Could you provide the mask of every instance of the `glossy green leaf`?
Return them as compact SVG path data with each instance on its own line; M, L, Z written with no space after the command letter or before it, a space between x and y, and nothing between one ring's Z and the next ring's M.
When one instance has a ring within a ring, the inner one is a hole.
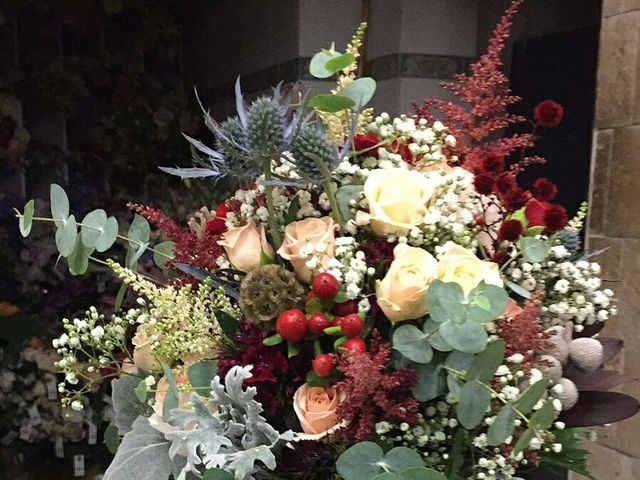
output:
M141 380L138 384L134 390L136 397L140 403L145 403L149 392L145 380Z
M514 407L522 414L526 415L532 411L534 407L544 395L547 390L548 385L547 381L543 379L530 386L519 398L513 402Z
M508 280L504 282L508 288L518 295L528 300L531 296L531 294L528 290L521 286L511 281Z
M29 235L32 228L32 224L35 206L35 201L32 199L25 204L24 210L19 219L19 228L20 232L23 237L27 237Z
M203 361L198 363L197 363L190 366L187 373L191 385L200 396L209 396L211 389L211 383L217 372L217 361Z
M118 449L121 440L119 435L117 426L111 423L107 428L104 433L104 443L111 454L115 455Z
M175 378L172 371L168 365L164 363L160 363L165 377L169 385L169 388L165 397L163 404L163 410L162 415L163 419L167 420L171 411L174 409L178 408L179 402L179 393L176 382Z
M345 480L370 480L383 471L379 464L384 460L384 454L382 448L375 443L366 441L357 443L345 451L338 459L336 463L337 473Z
M331 77L334 73L326 68L326 63L336 56L340 55L338 52L326 50L316 53L312 58L310 62L309 70L312 76L323 79Z
M429 287L427 298L427 305L429 314L434 321L441 323L450 320L456 323L463 323L466 319L466 300L463 289L459 284L452 282L445 283L439 280L434 280Z
M430 362L433 357L433 350L430 345L427 336L424 332L413 325L402 325L394 331L392 338L393 348L412 361L417 363L421 363L425 364Z
M267 346L272 346L277 345L283 342L284 340L282 336L278 334L271 335L273 336L268 337L263 340L263 344Z
M451 321L446 321L440 327L439 332L443 339L454 348L466 353L477 353L481 351L485 348L488 338L487 332L483 326L477 322L469 321L462 324L458 324Z
M83 243L80 235L76 235L76 243L72 252L67 259L68 266L69 270L72 275L83 275L88 269L90 255L93 253L94 249L86 246Z
M463 427L467 429L472 429L481 423L485 416L491 401L491 393L486 386L475 380L465 383L460 394L460 400L457 406L457 417Z
M334 57L328 60L325 64L324 68L328 71L335 73L345 69L351 65L355 62L355 56L351 53L345 53Z
M355 107L359 110L364 108L374 96L376 89L376 83L374 79L369 77L364 77L355 80L340 91L345 96L353 100Z
M129 237L131 247L136 248L142 243L146 243L149 242L150 234L150 226L147 220L143 217L137 214L136 214L129 228L128 233L128 239Z
M509 404L503 406L493 422L489 427L487 434L487 441L489 445L494 446L502 444L507 438L513 434L515 427L516 414L511 405Z
M85 246L95 248L102 234L104 233L107 221L107 215L105 211L101 209L97 209L87 214L82 221L81 236L83 242Z
M60 225L55 234L55 242L61 256L68 257L73 252L78 234L76 221L73 215L72 215L60 221Z
M203 477L203 480L234 480L234 476L230 473L224 470L215 468L205 470Z
M161 268L166 268L166 264L171 260L173 260L174 256L175 243L172 241L164 241L154 246L153 258L156 265Z
M505 343L501 338L488 344L487 348L474 357L467 370L466 377L466 381L476 379L484 383L489 383L494 376L495 372L504 360L505 350Z
M227 338L234 339L238 329L239 323L237 319L225 312L221 310L215 310L215 317L221 329Z
M469 319L482 323L492 321L499 317L505 310L509 298L505 289L497 286L482 282L470 292L468 298L468 305L467 310Z
M530 237L534 237L540 235L544 232L545 228L546 227L540 226L533 226L535 227L530 227L525 230L525 236Z
M320 94L313 97L309 100L308 105L320 111L333 113L354 107L355 103L353 100L348 97L338 94Z
M551 401L546 401L541 408L533 413L530 418L530 427L534 428L538 430L545 430L551 427L559 414L555 409Z
M384 460L384 462L388 468L395 472L400 472L409 468L416 467L424 467L424 463L420 454L416 450L405 447L395 447L386 453Z
M547 256L550 249L550 245L548 241L539 239L532 237L522 237L518 242L518 246L525 259L529 262L536 263L542 262Z
M529 446L530 441L536 436L535 430L529 428L523 432L519 437L515 444L514 449L512 453L514 456L520 453Z
M63 188L57 184L51 184L50 189L50 204L52 217L55 221L57 226L59 227L61 221L66 219L69 215L69 200Z
M119 228L117 219L111 215L107 220L104 226L104 229L101 235L98 239L96 243L96 250L99 252L103 252L109 249L115 242L117 238Z

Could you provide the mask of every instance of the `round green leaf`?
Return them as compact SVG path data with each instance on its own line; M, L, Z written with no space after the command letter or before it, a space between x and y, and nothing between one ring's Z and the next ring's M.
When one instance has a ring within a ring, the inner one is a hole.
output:
M384 454L382 448L378 445L372 442L364 442L355 444L344 452L338 459L336 463L337 472L345 480L369 480L383 471L379 464L384 460Z
M391 472L384 472L376 476L372 479L375 480L403 480L403 477L395 473Z
M547 256L550 249L550 245L548 241L539 239L532 237L522 237L518 242L518 246L525 259L529 262L536 263L542 262Z
M104 230L102 234L97 241L96 246L96 250L99 252L103 252L109 249L113 245L116 240L118 233L118 222L115 217L111 216L106 221L104 226Z
M450 368L454 369L461 372L466 372L474 357L472 353L465 353L461 351L455 350L447 356L445 361L445 365Z
M73 215L71 215L60 222L60 226L57 230L55 236L55 242L61 256L68 257L73 252L78 234L76 221Z
M97 209L87 214L82 222L81 233L82 240L85 246L95 248L99 239L104 231L107 220L107 215L105 211L101 209Z
M433 350L430 345L426 334L416 327L412 325L402 325L394 331L392 339L393 348L412 361L417 363L421 363L425 364L430 362L433 357Z
M501 444L510 436L514 434L516 415L511 405L507 403L500 411L489 428L487 434L487 443L492 446L496 446Z
M165 268L167 263L174 258L174 253L175 243L172 241L164 241L154 246L154 251L153 255L154 261L159 268Z
M313 97L309 100L308 104L312 107L324 112L336 112L354 107L355 103L352 99L342 95L336 94L321 94Z
M19 230L23 237L27 237L31 231L35 205L35 201L31 198L25 205L23 214L19 218Z
M134 390L136 397L140 403L145 403L147 399L147 396L149 392L145 380L141 380L138 384Z
M50 202L52 218L56 221L56 225L60 227L60 222L69 216L69 203L68 198L63 188L57 184L51 184L50 189Z
M431 284L428 291L427 300L427 305L430 316L435 321L441 323L450 320L457 323L463 323L466 319L466 300L463 289L459 284L452 282L445 283L439 280L435 280Z
M352 99L355 103L356 109L361 110L366 105L367 105L372 98L376 90L376 83L374 79L369 77L364 77L356 80L346 86L341 92L344 95Z
M403 480L447 480L447 478L437 471L435 470L424 467L414 467L404 470L400 474L400 478Z
M117 426L111 423L107 428L104 433L104 442L108 450L111 454L115 455L120 444L120 438Z
M149 241L150 233L150 228L149 224L145 218L137 214L136 214L129 228L128 233L128 237L130 240L130 244L134 249L137 248L140 243L145 243Z
M205 471L203 476L203 480L234 480L234 476L230 473L224 470L216 468L212 468Z
M339 55L332 58L325 63L325 69L333 73L343 70L351 65L355 62L355 56L351 53L345 53L340 55Z
M440 376L442 369L442 365L436 365L435 362L430 364L411 364L418 378L416 385L412 389L412 394L418 401L425 402L434 399L440 394L441 386Z
M518 284L515 283L507 280L505 283L513 292L522 297L528 299L531 297L531 293L526 289Z
M208 396L211 389L211 383L217 372L217 362L213 361L204 361L192 365L188 370L188 377L191 385L196 391L196 392L202 396Z
M444 340L439 333L439 324L432 319L430 317L423 325L423 329L424 333L428 336L428 341L431 346L435 349L439 351L446 352L453 350L453 347Z
M505 289L497 286L482 282L470 292L468 298L468 317L473 320L481 323L485 323L496 319L504 312L509 298Z
M413 467L423 467L424 465L421 455L414 450L406 447L396 447L392 449L385 455L384 462L392 471L397 472Z
M359 201L360 195L363 190L363 185L347 185L339 188L335 194L339 209L343 219L348 220L353 219L355 215L352 211L352 208L350 204L351 200Z
M466 380L477 379L487 384L493 377L498 368L504 360L505 350L505 343L501 338L490 343L484 350L474 357L467 370L466 376Z
M72 275L83 275L88 270L89 258L94 249L85 246L82 241L80 234L76 238L76 243L72 253L67 257L67 261L69 270Z
M440 327L439 332L443 339L454 348L466 353L477 353L481 351L485 348L488 338L487 332L483 326L477 322L469 321L462 324L458 324L451 321L446 321Z
M491 401L491 395L486 386L475 380L473 380L464 384L460 393L460 400L457 406L457 417L463 427L467 429L472 429L481 423L485 416Z
M326 63L336 56L341 55L337 52L323 50L323 51L316 53L312 58L310 63L309 70L312 75L317 78L327 78L331 77L334 73L326 68Z

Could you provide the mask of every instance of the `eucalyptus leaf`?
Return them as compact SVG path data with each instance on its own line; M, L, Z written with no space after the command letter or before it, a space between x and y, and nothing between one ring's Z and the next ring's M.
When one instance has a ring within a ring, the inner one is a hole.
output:
M453 350L453 347L444 340L439 333L439 324L429 317L424 323L422 329L427 336L428 341L431 346L436 350L443 352L448 352Z
M412 393L416 400L423 402L435 399L441 392L441 378L442 366L434 362L429 364L411 364L418 378L416 385L412 389Z
M98 252L103 252L109 249L115 242L117 238L119 228L117 219L112 216L107 218L107 220L105 223L103 231L101 235L98 239L95 247Z
M518 295L526 299L528 299L531 297L531 293L526 289L518 284L508 280L504 282L510 290L511 290Z
M430 316L436 322L441 323L450 320L457 323L463 323L466 319L466 300L463 289L459 284L452 282L445 283L439 280L434 280L429 287L427 298L427 305Z
M217 468L213 468L205 471L203 476L203 480L234 480L234 476L230 473L224 470Z
M129 228L128 233L129 243L131 247L135 249L139 248L141 244L148 243L150 238L150 226L147 220L143 217L137 214L135 214L134 218Z
M166 263L174 259L174 255L175 243L172 241L164 241L154 246L153 258L156 265L161 268L166 268Z
M308 105L318 110L325 112L333 113L354 107L355 103L351 98L338 94L320 94L313 97L308 101Z
M530 441L536 436L535 429L529 428L523 432L519 437L514 447L513 451L513 455L517 455L529 446Z
M104 443L110 453L114 456L117 451L121 440L118 433L118 429L115 424L110 424L106 429L103 437Z
M522 414L526 415L532 411L534 407L544 395L547 390L548 385L547 381L543 379L538 381L530 386L518 399L513 402L513 406Z
M179 402L179 393L174 375L168 365L164 363L160 363L165 377L169 385L169 388L166 394L165 399L163 403L163 410L162 415L165 420L169 418L171 411L178 408Z
M508 437L512 436L515 429L516 414L511 405L509 404L504 405L489 427L487 434L487 443L492 446L496 446L502 444Z
M328 71L335 73L345 69L351 65L355 62L355 56L351 53L345 53L334 57L328 60L325 64L324 68Z
M211 383L217 372L217 361L202 361L190 366L187 373L191 385L200 396L209 396L211 389Z
M529 426L538 430L545 430L551 427L555 420L559 414L555 409L551 401L546 401L541 408L533 413L530 418Z
M83 243L80 235L76 236L76 243L72 252L67 259L69 270L72 275L83 275L87 271L89 263L89 258L95 249L85 246Z
M355 215L352 210L353 208L350 204L351 200L359 201L361 192L362 192L364 187L361 185L348 185L338 188L335 194L339 209L343 219L348 220L353 219Z
M451 321L446 321L440 327L439 332L442 338L454 348L466 353L477 353L481 351L485 348L488 338L487 333L483 325L473 321L468 321L462 324L458 324Z
M105 231L107 220L107 215L105 211L101 209L97 209L92 211L85 216L81 223L83 224L81 228L81 237L85 246L94 248L98 245L98 241Z
M420 454L416 450L405 447L395 447L385 454L384 462L388 468L395 472L400 472L409 468L416 467L424 467L424 462Z
M146 384L145 380L141 380L138 384L134 390L136 397L140 403L145 403L147 399L148 393L148 388Z
M542 262L547 256L550 249L550 245L548 241L539 239L532 237L522 237L518 242L518 246L525 259L529 262L536 263Z
M374 96L376 89L376 83L374 79L369 77L364 77L355 80L342 89L341 93L353 100L357 109L360 110L364 108Z
M402 325L394 331L392 338L393 348L401 353L413 362L426 364L430 362L433 357L433 350L430 345L426 334L422 331L413 325Z
M399 476L401 480L447 480L447 478L437 471L429 468L423 467L413 467L407 469L400 472Z
M55 237L55 242L61 256L68 257L73 251L76 244L76 239L78 235L77 226L74 216L72 215L60 221L60 227L56 230Z
M35 207L35 200L31 198L25 205L23 213L19 216L19 228L20 232L23 237L27 237L29 235L32 228L32 224Z
M380 464L384 459L384 454L382 448L375 443L366 441L357 443L345 451L338 459L336 463L337 473L345 480L370 480L374 477L383 472Z
M322 79L331 77L335 73L325 68L328 61L337 56L340 55L338 52L324 50L317 53L311 58L309 70L312 75L317 78L322 78Z
M65 220L69 215L69 200L63 188L59 185L54 183L50 187L50 203L52 218L55 220L56 226L60 226L61 221Z
M495 320L504 312L509 298L505 289L497 286L482 282L470 292L468 298L468 318L477 322L484 323Z
M481 423L485 416L488 408L491 402L491 393L483 384L475 380L466 383L462 388L460 395L460 400L457 406L457 417L463 427L467 429L472 429Z
M503 363L505 352L505 343L501 338L490 343L485 350L474 357L467 370L466 377L467 381L476 379L484 383L489 383L498 368Z

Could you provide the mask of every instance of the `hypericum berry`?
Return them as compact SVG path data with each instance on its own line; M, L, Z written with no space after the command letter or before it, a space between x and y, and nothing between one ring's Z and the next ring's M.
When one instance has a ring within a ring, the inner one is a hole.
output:
M319 335L323 333L323 330L331 325L327 317L324 313L315 313L311 315L308 321L308 329L311 333L315 335Z
M306 303L308 303L312 301L315 297L314 293L311 291L309 291L306 295L306 300L305 298Z
M333 372L334 368L334 361L332 355L328 354L320 354L313 362L313 370L317 375L321 377L325 377L329 375Z
M362 339L356 338L351 338L344 343L341 348L351 352L366 352L367 348L365 343Z
M358 337L361 333L363 328L364 323L362 319L359 315L354 313L343 317L340 323L341 328L344 334L350 338Z
M286 340L294 342L298 342L303 339L307 331L307 319L305 314L301 310L295 309L284 311L279 317L276 322L276 330L279 335Z
M339 316L334 316L334 318L330 321L330 325L331 327L336 326L340 326L343 319L343 317Z
M320 273L313 279L312 286L313 293L320 299L326 300L335 298L339 291L340 285L336 278L332 275L328 273Z
M353 313L357 313L358 309L358 302L355 300L348 300L350 301L335 304L332 310L335 315L340 316L346 316Z

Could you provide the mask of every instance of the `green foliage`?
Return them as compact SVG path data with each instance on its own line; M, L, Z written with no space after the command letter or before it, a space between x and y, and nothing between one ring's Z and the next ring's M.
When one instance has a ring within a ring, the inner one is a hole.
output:
M491 393L487 386L476 380L466 382L462 388L460 395L460 400L457 406L457 417L463 427L467 429L472 429L479 425L483 420L490 405L491 399Z
M504 359L505 349L505 345L503 339L498 339L489 344L485 350L475 356L469 365L465 377L466 381L477 380L484 383L490 382L499 366L501 365Z
M352 65L355 61L355 56L351 53L345 53L340 55L333 57L327 61L324 66L326 70L331 72L336 73Z
M556 453L552 451L546 452L541 452L540 461L541 466L545 466L555 470L559 470L563 472L567 470L575 472L591 480L597 480L597 478L590 474L587 469L587 457L589 452L580 446L580 436L588 431L587 429L577 428L570 428L568 429L554 431L555 442L562 444L562 449L561 453Z
M362 110L367 105L374 95L376 90L376 83L374 79L369 77L364 77L355 80L340 91L343 95L352 99L357 110Z
M145 403L149 392L145 380L141 380L138 384L134 390L136 397L140 403Z
M523 451L528 446L530 441L538 434L537 432L550 428L558 415L551 401L546 401L539 410L535 411L529 419L528 427L519 438L515 445L513 453L515 455Z
M23 213L19 217L19 230L23 237L27 237L30 233L32 226L32 221L34 213L35 205L35 201L31 198L25 205Z
M446 480L442 475L435 471L424 467L424 463L419 453L406 447L395 447L385 454L380 446L372 442L365 441L355 444L344 452L339 458L336 464L338 474L345 480L369 480L373 478L380 479L415 480L419 479L438 480Z
M69 200L63 188L57 184L51 184L50 189L50 203L52 218L56 221L56 226L60 227L61 222L69 216Z
M114 424L110 424L107 428L104 433L104 443L108 450L112 455L115 455L117 451L121 441L120 437L118 433L118 428Z
M205 471L203 476L203 480L234 480L233 475L221 469L216 468L212 468Z
M140 381L139 377L128 375L123 375L112 381L112 397L114 413L115 413L114 424L118 430L119 434L123 435L130 431L133 423L138 416L146 414L147 406L139 402L135 394L135 390Z
M67 259L69 270L72 275L83 275L88 269L90 255L93 253L94 249L84 245L80 235L76 236L76 242L72 252Z
M153 258L156 265L161 268L166 268L166 264L171 260L173 260L174 256L175 243L172 241L164 241L154 246Z
M231 315L224 311L217 308L214 312L217 321L222 331L228 339L232 339L234 338L239 326L238 320Z
M528 262L537 263L542 262L548 255L550 248L550 244L547 240L543 240L532 237L522 237L518 242L518 247L524 257Z
M436 362L433 362L429 364L414 364L412 366L418 378L416 385L412 389L412 394L418 401L425 402L434 399L440 395L442 391L442 366Z
M191 385L200 396L209 396L211 383L217 372L217 361L202 361L189 367L187 374Z
M81 233L81 237L84 245L91 248L95 248L98 252L103 252L109 249L116 240L118 233L118 223L116 217L108 217L105 211L101 209L97 209L86 215L82 222Z
M359 201L361 193L363 190L363 185L346 185L337 189L336 194L336 198L342 219L346 221L354 218L355 215L350 204L351 200Z
M341 55L332 48L331 50L323 50L315 54L312 58L310 64L309 71L314 77L323 79L331 77L335 72L328 69L327 67L327 63L334 58L339 57L337 56Z
M333 113L354 107L356 104L352 99L346 96L338 94L320 94L311 98L308 103L309 106L321 111Z
M76 239L78 235L77 225L74 216L72 215L61 220L55 234L55 242L61 256L66 257L70 256L73 251L76 244Z
M413 325L405 324L397 328L393 333L392 340L393 348L410 360L417 363L427 364L433 359L433 350L428 340L428 334Z
M163 410L162 415L164 420L168 419L171 413L174 409L178 408L179 402L179 393L174 375L173 375L172 371L168 365L164 363L160 363L165 377L169 384L169 388L165 397L163 404Z

